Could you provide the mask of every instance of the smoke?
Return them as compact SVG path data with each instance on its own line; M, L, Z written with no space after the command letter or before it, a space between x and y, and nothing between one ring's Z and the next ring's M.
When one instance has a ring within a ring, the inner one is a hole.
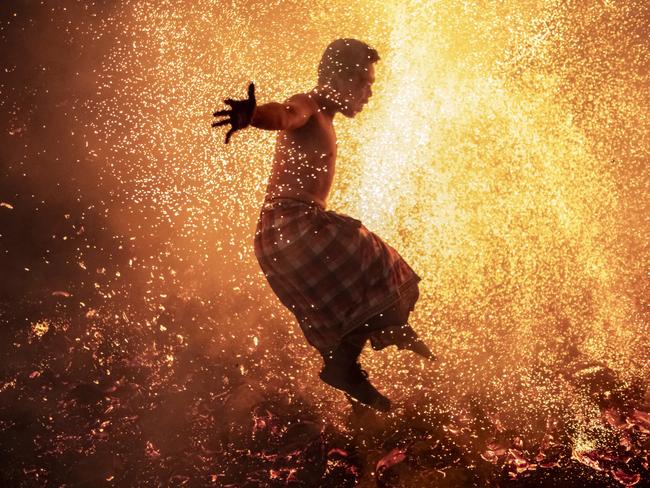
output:
M86 112L83 105L97 95L102 60L116 42L118 33L102 26L113 13L113 2L96 2L89 6L73 2L50 8L24 2L3 9L2 56L0 103L5 117L0 118L0 143L3 147L0 199L14 208L2 208L2 266L5 277L0 287L3 298L9 301L23 298L35 289L35 282L40 283L44 291L65 287L68 281L79 278L77 262L81 259L89 260L98 247L111 247L112 235L104 206L110 199L114 182L101 175L98 162L91 153L98 136L88 129L88 123L98 115ZM105 252L98 260L105 261L111 257Z

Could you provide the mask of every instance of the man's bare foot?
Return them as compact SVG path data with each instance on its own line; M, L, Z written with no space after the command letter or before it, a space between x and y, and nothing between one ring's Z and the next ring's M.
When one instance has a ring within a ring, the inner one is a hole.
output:
M376 390L376 389L368 380L368 376L366 371L362 370L359 364L355 362L354 366L346 368L330 365L326 365L319 374L321 380L333 387L345 392L351 397L359 402L384 412L389 412L391 405L390 400Z
M370 338L373 349L377 350L381 350L392 345L396 346L399 350L404 349L412 351L421 356L429 360L436 360L435 356L424 342L420 339L415 331L407 324L400 326L388 327L379 331L372 333Z
M421 339L417 339L416 341L398 346L399 349L404 349L412 351L421 356L429 360L435 360L436 358L435 356L428 347Z

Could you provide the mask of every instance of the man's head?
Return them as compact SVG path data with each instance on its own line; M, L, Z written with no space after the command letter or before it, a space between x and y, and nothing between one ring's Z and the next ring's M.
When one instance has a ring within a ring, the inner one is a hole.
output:
M374 70L374 63L380 59L377 51L361 41L354 39L337 39L327 47L321 59L318 70L318 80L319 86L327 86L332 89L333 101L337 102L339 112L348 117L353 117L360 112L372 94L371 87L375 79Z

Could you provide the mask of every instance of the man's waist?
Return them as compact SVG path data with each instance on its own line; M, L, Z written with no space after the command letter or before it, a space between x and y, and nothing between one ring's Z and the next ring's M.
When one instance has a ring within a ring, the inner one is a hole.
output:
M324 202L304 196L298 195L272 195L266 194L264 201L263 208L271 208L277 205L286 204L301 204L318 207L324 210L325 206Z

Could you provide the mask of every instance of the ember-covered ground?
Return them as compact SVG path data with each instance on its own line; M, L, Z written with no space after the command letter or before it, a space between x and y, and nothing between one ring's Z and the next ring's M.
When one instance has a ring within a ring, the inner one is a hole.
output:
M535 432L508 431L503 427L498 411L486 412L471 397L456 415L426 414L436 397L435 389L413 391L410 400L388 415L359 406L347 405L340 426L325 419L322 404L313 404L291 372L307 368L266 320L252 344L243 345L223 330L224 319L247 304L215 305L197 300L166 295L156 311L148 311L127 271L122 289L102 292L105 268L86 270L89 280L71 282L65 291L43 286L41 293L32 292L2 304L2 375L0 387L1 486L211 486L234 487L284 486L327 487L362 486L396 487L523 486L564 486L568 487L649 486L650 411L642 382L623 389L612 372L598 366L576 364L571 378L578 393L594 399L602 409L600 422L607 432L606 443L591 451L573 455L572 416L550 418Z

